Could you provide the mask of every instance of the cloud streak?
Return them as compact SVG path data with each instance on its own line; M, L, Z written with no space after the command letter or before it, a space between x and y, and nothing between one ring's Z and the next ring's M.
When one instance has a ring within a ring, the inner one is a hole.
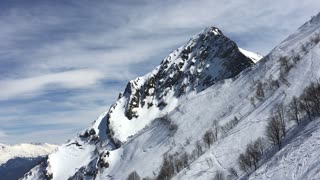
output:
M11 80L11 79L4 80L0 82L0 86L3 87L0 91L0 100L7 100L11 98L15 98L27 96L30 97L37 95L42 91L49 88L51 89L60 88L65 88L69 89L78 88L82 88L94 85L100 80L104 77L102 73L97 71L87 70L75 70L73 71L68 71L56 73L48 74L40 76L19 79L15 79Z

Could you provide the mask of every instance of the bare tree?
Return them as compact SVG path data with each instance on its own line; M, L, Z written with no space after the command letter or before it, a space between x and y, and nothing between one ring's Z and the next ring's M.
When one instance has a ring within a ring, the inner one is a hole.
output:
M300 108L298 109L302 110L299 112L306 113L310 121L312 121L313 117L312 109L313 109L312 101L309 100L307 96L307 95L302 94L304 95L300 96L299 106Z
M320 84L318 83L311 83L304 91L304 95L305 93L308 97L308 99L312 102L313 108L313 113L318 116L320 115Z
M149 177L145 177L141 180L155 180Z
M128 175L127 180L140 180L141 179L137 172L135 171L132 172Z
M248 173L251 169L252 163L250 159L250 157L243 153L242 152L239 156L238 160L238 164L241 171L246 172Z
M255 99L256 98L252 97L251 96L250 101L253 107L256 107L255 100Z
M254 145L258 152L262 155L264 154L268 144L266 139L262 137L259 137L254 143Z
M257 84L256 91L256 98L260 100L264 98L265 96L265 95L262 82L259 81Z
M210 129L208 130L207 130L203 136L203 140L206 145L207 143L207 145L209 149L212 144L213 144L214 140L214 134L212 130Z
M184 167L188 168L189 169L190 169L189 162L189 156L185 151L182 155L182 158L184 163Z
M203 153L202 145L201 145L200 141L197 141L196 144L196 148L197 156L200 157Z
M165 154L163 157L163 161L161 166L160 171L156 179L159 180L166 180L170 179L174 176L175 170L173 159L173 157L174 156L170 155Z
M253 165L255 171L257 169L259 160L260 160L263 154L263 150L264 151L262 144L263 145L260 141L261 140L258 140L254 142L247 145L246 156L248 156L248 160L249 158L251 162L251 165Z
M233 179L237 179L239 177L238 173L235 168L232 167L228 169L228 173L230 174L232 180Z
M258 139L253 142L252 142L247 145L246 152L239 155L238 162L240 170L244 171L245 172L249 172L253 167L255 171L258 167L258 164L263 155L266 148L266 141L263 139L265 138L258 138Z
M305 55L308 51L305 45L303 44L301 44L301 48L300 46L302 52L303 52Z
M281 103L277 105L275 110L274 113L274 117L278 119L280 122L282 134L284 136L286 136L286 128L285 113L285 109L283 103Z
M271 116L270 120L267 125L266 130L266 135L268 139L271 143L271 144L278 145L279 151L281 148L282 144L282 140L283 134L282 127L281 123L283 123L275 116Z
M205 158L207 164L209 168L213 167L213 162L211 157L207 157L209 158Z
M213 127L212 128L213 136L213 140L215 143L218 139L218 135L220 130L220 126L217 120L214 120L212 125Z
M298 98L294 96L291 101L288 105L287 115L289 119L294 120L297 124L298 126L300 123L300 115L299 102Z
M214 180L225 180L225 176L223 172L221 171L216 171L215 175L213 179Z
M290 65L288 57L284 56L279 58L280 66L280 77L281 75L280 80L282 76L283 78L290 70L292 66Z

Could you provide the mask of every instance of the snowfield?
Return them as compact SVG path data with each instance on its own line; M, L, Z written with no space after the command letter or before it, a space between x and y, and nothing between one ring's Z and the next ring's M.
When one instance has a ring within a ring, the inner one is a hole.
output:
M164 157L179 157L185 153L190 155L188 161L189 165L174 175L173 179L212 179L218 171L233 179L308 179L320 179L319 157L320 135L320 121L316 120L297 128L293 121L288 122L288 135L284 141L284 145L280 152L275 151L273 147L269 146L269 153L274 152L272 157L268 157L261 161L257 170L248 176L239 169L237 161L239 155L245 151L247 145L260 137L264 137L266 125L269 121L270 112L280 103L288 104L294 95L298 97L306 86L320 79L320 43L310 43L310 39L320 34L320 14L318 14L285 40L265 57L247 51L240 48L223 36L222 32L216 28L206 29L203 33L193 38L188 45L179 48L167 57L153 72L129 82L125 91L116 103L96 120L93 125L69 142L59 147L57 151L51 154L46 161L32 169L22 179L94 179L98 180L113 179L126 179L131 172L136 171L141 178L156 178L161 170L161 165ZM217 123L222 128L236 118L238 122L231 128L218 134L218 139L209 147L204 144L202 140L206 131L215 128ZM283 66L279 60L285 56L293 67L285 75L281 75ZM241 72L234 74L230 70L229 61L233 61L232 66L242 66ZM257 85L262 84L264 91L263 97L257 97ZM238 177L230 177L229 168L233 168L237 171ZM193 152L199 152L199 145L203 151L196 156ZM299 60L293 62L294 58L300 56ZM203 77L207 77L208 81L204 81ZM153 82L157 77L159 81Z

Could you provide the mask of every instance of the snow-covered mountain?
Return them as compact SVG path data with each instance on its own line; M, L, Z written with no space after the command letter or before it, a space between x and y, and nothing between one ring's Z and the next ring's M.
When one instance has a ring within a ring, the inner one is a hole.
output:
M45 156L55 151L58 145L46 144L22 144L10 145L0 144L0 179L7 179L5 180L17 179L21 177L32 168L40 163L45 160Z
M53 152L59 146L57 145L50 144L44 143L46 144L22 144L10 145L0 144L0 165L1 165L7 162L8 160L13 159L18 157L23 158L33 158L47 155Z
M256 167L257 171L250 171L249 176L239 168L238 158L240 154L246 151L247 145L261 137L265 137L266 127L270 121L270 113L281 104L288 105L294 96L299 97L311 82L317 82L320 77L320 13L306 23L273 50L264 58L251 52L241 49L218 29L214 27L206 29L194 37L185 45L172 52L155 70L143 76L129 82L124 92L120 94L117 101L86 130L79 134L76 138L61 146L44 161L29 172L22 179L125 179L129 177L133 179L138 176L148 179L210 179L224 176L233 179L320 179L320 169L317 148L320 143L319 132L320 126L317 120L308 124L306 120L298 128L293 121L286 122L287 135L283 139L283 147L279 152L271 145L262 150L266 152ZM207 136L213 142L206 143ZM299 114L300 118L304 119L303 114Z

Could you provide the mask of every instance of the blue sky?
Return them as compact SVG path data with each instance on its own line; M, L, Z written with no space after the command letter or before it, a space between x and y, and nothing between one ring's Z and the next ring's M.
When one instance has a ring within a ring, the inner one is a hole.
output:
M217 26L240 46L248 50L265 55L277 44L320 10L320 0L282 0L275 2L267 0L252 1L246 0L233 1L209 0L178 0L174 1L164 0L126 0L122 1L110 0L106 1L74 0L63 1L53 0L9 0L0 2L0 143L42 142L61 143L71 138L91 123L115 101L119 92L123 91L127 81L150 71L170 52L190 39L190 37L208 26Z

